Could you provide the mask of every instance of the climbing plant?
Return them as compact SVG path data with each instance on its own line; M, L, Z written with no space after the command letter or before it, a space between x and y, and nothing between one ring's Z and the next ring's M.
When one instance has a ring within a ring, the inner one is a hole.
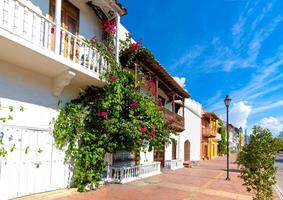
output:
M223 155L227 153L227 137L225 127L223 123L223 122L220 121L219 123L220 127L221 140L220 145L220 153Z
M134 152L138 152L146 148L152 149L153 148L162 148L165 142L170 141L170 131L165 120L163 113L150 94L141 93L140 88L145 82L142 80L137 81L133 72L129 69L123 67L115 62L112 52L102 43L91 41L88 42L99 50L107 60L112 68L100 77L105 81L105 86L102 88L91 86L81 92L78 98L67 103L60 108L58 117L54 124L54 129L53 133L57 147L61 149L65 149L66 161L72 162L74 166L74 183L81 192L98 185L101 180L101 176L105 169L106 163L104 159L106 153L113 153L119 150L124 150Z
M273 138L271 132L267 129L262 128L258 126L253 127L253 132L250 136L250 143L245 145L244 146L238 155L237 161L240 166L241 170L241 177L244 181L244 185L247 187L247 191L254 191L255 195L253 199L257 200L261 200L263 199L268 200L272 200L272 186L276 183L275 176L276 171L275 162L275 158L276 154L280 147L280 143L277 138Z
M16 148L15 144L14 144L11 146L4 144L3 140L5 135L4 134L3 132L0 132L0 157L4 157L7 156L8 152L13 152ZM13 106L8 106L6 107L2 106L1 101L0 103L0 111L3 111L3 109L8 110L4 112L7 114L4 114L0 115L0 123L7 123L5 122L9 121L13 120L12 112L13 113L15 109ZM22 112L24 111L24 109L21 105L19 108L15 108Z

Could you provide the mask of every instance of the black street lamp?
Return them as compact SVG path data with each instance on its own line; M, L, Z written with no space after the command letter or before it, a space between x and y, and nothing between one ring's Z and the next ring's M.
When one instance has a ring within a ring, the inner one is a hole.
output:
M230 180L229 175L229 128L228 130L229 122L229 115L228 117L229 111L229 106L231 102L231 98L227 95L225 99L224 98L224 102L226 107L226 114L227 120L226 124L227 138L227 175L226 180Z

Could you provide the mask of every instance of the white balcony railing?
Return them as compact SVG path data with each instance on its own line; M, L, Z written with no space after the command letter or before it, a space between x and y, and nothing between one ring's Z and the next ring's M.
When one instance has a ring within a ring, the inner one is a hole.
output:
M182 168L183 166L183 161L181 160L166 160L165 163L165 167L169 169L175 170L176 169Z
M40 9L32 5L32 3L28 1L24 0L0 0L0 28L10 32L10 33L19 37L23 39L48 51L55 53L55 32L56 24L52 21L42 15ZM80 36L75 35L66 30L61 27L60 50L59 55L69 60L74 64L78 65L87 69L94 73L99 74L107 69L109 65L104 57L91 45L85 42L83 38Z
M111 182L124 183L130 182L135 180L138 179L147 177L159 174L161 173L160 170L160 162L154 162L150 163L144 164L128 167L112 167L112 166L108 168L108 180L109 178Z

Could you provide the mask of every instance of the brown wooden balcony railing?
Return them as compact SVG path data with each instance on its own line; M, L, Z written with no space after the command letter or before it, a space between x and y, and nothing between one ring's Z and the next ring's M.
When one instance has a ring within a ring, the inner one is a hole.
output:
M202 127L202 133L203 137L216 137L217 133L214 131L213 131L208 127Z
M165 117L168 123L174 128L178 130L184 130L184 117L177 114L175 114L175 117L173 112L165 108L162 108L163 111L165 115Z

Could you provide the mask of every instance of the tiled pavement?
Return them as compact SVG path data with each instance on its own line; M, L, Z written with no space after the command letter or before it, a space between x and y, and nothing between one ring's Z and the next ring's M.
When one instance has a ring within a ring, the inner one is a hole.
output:
M229 200L233 199L242 200L247 200L252 199L251 194L248 193L242 185L242 180L238 177L239 173L235 164L231 163L230 181L225 181L226 175L226 162L225 158L220 158L213 160L200 162L199 165L192 168L185 168L174 171L165 171L161 174L153 177L136 181L125 185L113 184L101 187L100 189L91 192L79 194L78 193L62 197L50 198L47 199L58 200ZM230 159L235 161L235 156ZM278 197L274 197L274 199L279 199Z

